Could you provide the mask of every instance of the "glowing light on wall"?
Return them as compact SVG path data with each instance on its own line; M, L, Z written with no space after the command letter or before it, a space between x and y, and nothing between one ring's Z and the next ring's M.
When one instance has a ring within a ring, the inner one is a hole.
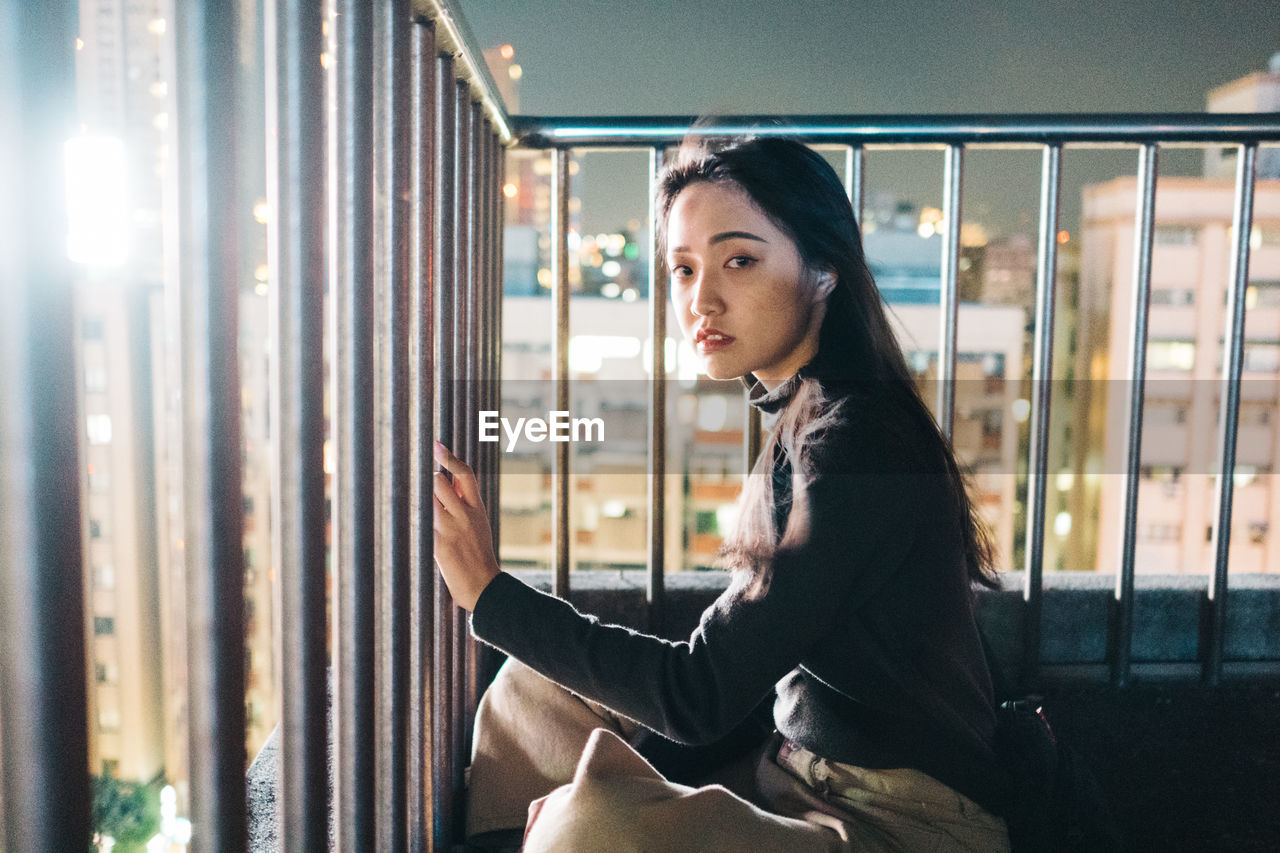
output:
M571 369L580 373L593 373L599 371L605 358L622 359L633 359L641 353L641 339L629 336L589 335L579 335L571 338L569 345L569 358Z
M1072 518L1069 512L1064 511L1058 513L1054 519L1054 531L1057 536L1062 537L1067 536L1070 532L1072 524Z
M122 265L127 258L129 237L127 226L129 219L126 193L127 181L124 143L119 139L111 137L84 136L69 140L65 147L66 188L69 224L68 255L73 262L95 267L112 267Z

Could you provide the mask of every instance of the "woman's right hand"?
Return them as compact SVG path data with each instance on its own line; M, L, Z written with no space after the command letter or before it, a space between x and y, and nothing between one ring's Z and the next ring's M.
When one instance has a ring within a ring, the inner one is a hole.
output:
M475 474L467 464L452 454L443 444L435 442L435 458L452 476L452 483L443 471L434 474L434 550L436 563L455 602L468 611L472 611L481 593L500 572L494 550L487 512L481 498Z

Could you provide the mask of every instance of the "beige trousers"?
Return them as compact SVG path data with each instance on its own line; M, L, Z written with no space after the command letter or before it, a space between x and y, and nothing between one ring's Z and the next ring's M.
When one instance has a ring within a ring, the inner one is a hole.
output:
M934 778L913 769L874 770L828 761L776 737L748 759L698 788L668 782L626 742L637 725L573 694L514 661L507 662L482 698L477 714L468 789L468 836L525 826L524 850L584 853L798 851L909 851L913 853L1007 853L1009 848L1005 822Z

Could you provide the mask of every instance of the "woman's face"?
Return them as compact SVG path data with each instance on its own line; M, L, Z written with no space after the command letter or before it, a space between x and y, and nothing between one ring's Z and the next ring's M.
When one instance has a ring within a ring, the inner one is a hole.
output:
M809 283L797 246L737 185L701 182L680 191L669 212L667 227L667 261L671 274L671 295L683 332L703 360L706 374L716 379L731 379L751 372L770 389L790 377L816 354L825 298L834 283L834 276L821 276L819 287Z

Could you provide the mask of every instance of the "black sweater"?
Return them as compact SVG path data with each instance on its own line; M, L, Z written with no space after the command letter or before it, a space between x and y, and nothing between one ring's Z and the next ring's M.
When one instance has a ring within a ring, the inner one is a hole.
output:
M990 746L995 724L991 683L974 616L955 500L917 432L852 392L843 398L842 417L815 442L814 477L805 494L811 523L806 537L778 549L764 595L756 594L746 573L736 573L727 590L706 610L688 641L673 642L596 620L506 574L495 577L477 601L471 623L474 635L572 690L681 743L707 743L727 734L776 688L774 723L783 736L828 759L873 768L914 767L997 811L1000 781ZM768 393L758 382L751 389L751 404L772 415L791 401L806 369ZM786 493L790 461L783 452L771 461L758 460L756 474L767 467Z

